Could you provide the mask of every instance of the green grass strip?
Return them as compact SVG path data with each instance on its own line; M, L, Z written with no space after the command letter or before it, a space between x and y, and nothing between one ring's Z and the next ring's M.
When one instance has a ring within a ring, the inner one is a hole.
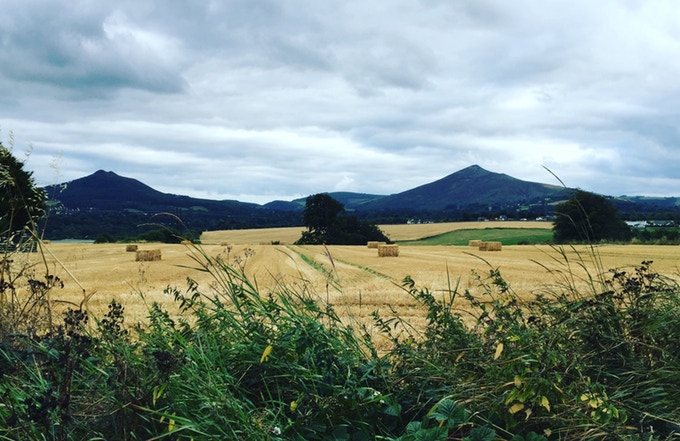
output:
M470 240L497 241L505 245L538 244L548 243L552 242L553 237L553 233L551 229L534 228L486 228L484 229L465 229L452 231L437 235L416 240L398 241L397 244L406 246L413 245L425 246L432 245L446 245L467 246Z
M298 249L293 248L289 246L286 247L299 256L303 262L304 262L317 271L318 271L327 277L332 277L333 275L331 270L329 270L320 263L316 261L312 258L303 253Z
M371 274L385 279L394 280L391 276L381 273L369 267L367 267L350 262L339 259L334 259L337 261L361 270Z

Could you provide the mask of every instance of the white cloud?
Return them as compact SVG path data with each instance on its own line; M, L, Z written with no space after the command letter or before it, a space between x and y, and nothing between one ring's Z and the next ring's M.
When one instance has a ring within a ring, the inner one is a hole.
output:
M354 190L354 179L346 175L343 175L342 179L334 186L334 190L337 191L350 191Z
M113 4L74 0L69 8L41 0L6 0L0 22L0 128L4 135L13 130L18 147L34 144L30 165L39 181L52 184L54 172L48 158L60 157L59 168L64 179L75 179L101 168L136 178L156 188L180 194L283 199L338 189L383 194L399 192L440 178L472 164L527 180L555 183L546 165L569 185L609 194L677 194L680 187L673 165L678 162L680 85L680 4L672 0L543 2L498 0L397 2L228 0L194 4L122 0Z

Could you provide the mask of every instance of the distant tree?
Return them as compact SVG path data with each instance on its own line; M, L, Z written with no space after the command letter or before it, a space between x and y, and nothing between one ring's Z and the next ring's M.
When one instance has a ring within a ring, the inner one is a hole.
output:
M0 238L7 240L15 236L20 236L25 227L34 228L37 221L45 214L45 195L43 190L36 186L31 173L24 170L23 163L15 158L10 150L0 143Z
M114 237L107 233L101 233L95 238L94 242L95 244L110 243L115 243L116 241Z
M178 233L168 228L160 228L152 230L143 233L137 236L137 240L151 242L158 242L172 244L180 243L182 239Z
M356 216L350 216L345 213L344 205L327 194L317 194L307 197L303 219L304 224L307 229L296 243L301 244L322 244L355 245L364 244L368 241L380 241L389 242L389 240L377 226L369 223L360 221Z
M631 231L627 224L619 217L618 211L611 201L600 195L580 190L576 190L568 200L555 206L555 218L553 230L554 234L554 241L558 243L579 242L626 241L632 237Z
M306 203L305 210L303 214L303 223L307 228L310 237L322 238L326 236L336 220L339 214L345 211L344 205L327 194L316 194L306 198Z

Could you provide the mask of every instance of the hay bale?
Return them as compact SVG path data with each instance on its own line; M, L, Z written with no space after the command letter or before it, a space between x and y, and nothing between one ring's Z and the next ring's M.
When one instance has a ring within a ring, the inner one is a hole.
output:
M225 247L229 246L229 243L225 241L221 242L220 241L220 245L221 247Z
M473 247L479 247L482 242L481 240L470 240L468 246Z
M488 251L501 251L502 249L502 243L500 242L489 242L489 244L487 248Z
M399 257L399 249L398 245L394 244L378 244L378 253L379 257Z
M500 242L481 242L479 245L479 251L501 251L502 249L502 243Z
M154 250L136 250L136 261L161 261L161 249L156 249Z
M51 240L42 240L42 243L45 244L51 244Z
M380 245L386 245L386 242L372 241L368 241L367 244L367 248L371 249L375 249L379 248Z
M126 252L136 252L138 249L138 245L134 244L129 244L127 245L126 246Z

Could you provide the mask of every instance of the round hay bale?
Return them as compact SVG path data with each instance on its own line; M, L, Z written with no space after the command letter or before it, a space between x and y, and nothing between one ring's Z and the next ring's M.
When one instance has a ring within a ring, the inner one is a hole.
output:
M138 249L138 245L134 244L129 244L127 245L126 246L126 252L136 252Z

